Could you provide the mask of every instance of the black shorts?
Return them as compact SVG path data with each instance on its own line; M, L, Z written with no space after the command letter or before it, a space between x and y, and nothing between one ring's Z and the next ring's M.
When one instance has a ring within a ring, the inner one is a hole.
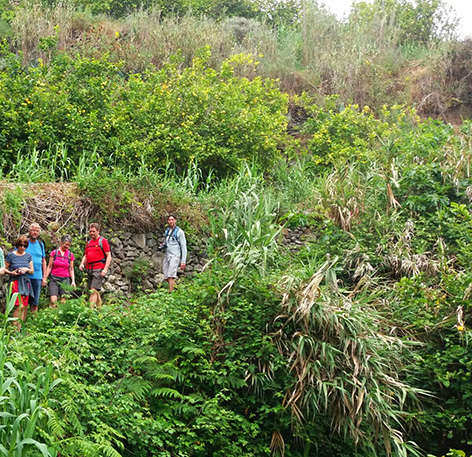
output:
M51 275L50 277L49 286L49 295L52 296L57 296L59 297L65 294L66 294L66 292L61 286L61 284L65 283L66 284L70 284L70 278L68 277L60 277Z
M93 289L100 292L104 278L101 274L103 270L104 269L90 269L92 270L87 270L87 282L88 288L89 290Z

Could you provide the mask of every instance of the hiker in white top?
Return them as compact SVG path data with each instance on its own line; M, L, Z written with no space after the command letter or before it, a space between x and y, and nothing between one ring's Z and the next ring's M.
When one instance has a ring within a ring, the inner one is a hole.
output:
M160 249L165 251L165 256L163 264L164 279L169 283L169 292L173 291L175 287L175 281L177 277L177 271L179 267L184 270L186 265L187 251L187 245L184 231L176 226L176 215L170 214L167 219L168 227L165 232L165 240Z

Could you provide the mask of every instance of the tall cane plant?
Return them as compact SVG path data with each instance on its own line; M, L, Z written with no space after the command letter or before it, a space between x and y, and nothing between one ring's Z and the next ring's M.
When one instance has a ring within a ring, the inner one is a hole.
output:
M379 442L384 444L387 455L405 456L415 454L415 446L404 442L401 428L403 412L408 401L414 402L420 391L406 384L399 375L405 363L405 355L408 351L403 342L383 331L384 323L372 304L372 298L361 294L357 297L346 295L338 288L333 269L335 261L328 260L306 283L295 277L285 277L283 283L282 314L276 319L283 324L273 336L273 340L286 360L294 381L286 393L283 405L290 410L294 422L302 430L305 425L322 417L330 417L330 430L357 444L360 449L369 450L369 455L375 455ZM329 287L322 287L323 280L327 282Z
M55 457L58 453L53 447L49 447L44 443L37 440L42 430L46 433L49 413L48 408L52 400L49 398L51 390L62 380L58 379L53 380L52 367L32 367L29 363L22 367L15 367L11 361L13 355L9 333L9 323L15 319L9 317L18 295L19 294L8 294L5 314L0 314L1 325L0 330L0 456L15 457L25 457L39 454L45 457Z
M210 222L212 227L213 237L211 241L211 248L213 256L224 258L233 272L233 282L243 274L256 273L263 276L267 273L270 262L274 261L277 250L277 238L283 229L276 222L278 204L269 192L263 191L263 179L254 169L245 164L236 178L221 187L225 189L220 194L221 201L218 210L213 211Z

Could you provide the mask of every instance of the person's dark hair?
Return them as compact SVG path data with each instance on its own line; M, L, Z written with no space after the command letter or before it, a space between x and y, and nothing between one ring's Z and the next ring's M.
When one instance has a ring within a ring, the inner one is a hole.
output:
M72 237L70 235L66 234L67 235L63 235L61 239L61 243L69 242L72 243Z
M171 217L172 217L177 220L177 217L174 215L176 214L170 213L167 215L167 219Z
M27 236L23 236L25 235L18 237L15 243L15 247L19 247L21 245L26 245L27 248L29 244L29 242Z
M89 229L91 228L95 228L96 230L100 232L101 228L100 230L100 225L97 223L92 223L89 225Z

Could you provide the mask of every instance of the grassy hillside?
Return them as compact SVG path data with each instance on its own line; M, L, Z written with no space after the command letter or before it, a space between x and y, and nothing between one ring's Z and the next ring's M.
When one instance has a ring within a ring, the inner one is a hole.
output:
M340 111L333 99L326 108L313 107L305 127L310 153L291 164L280 161L263 175L246 164L233 177L206 176L193 165L182 176L145 172L138 176L100 168L79 183L78 192L99 202L102 220L125 223L135 216L131 210L145 200L161 210L176 210L195 236L200 236L199 224L209 237L209 264L203 273L170 296L164 292L136 296L131 302L113 298L99 311L90 311L84 301L72 301L57 310L42 309L37 319L28 321L20 335L5 326L3 358L13 365L3 365L3 377L37 385L38 419L28 432L53 455L222 455L352 456L445 454L450 447L468 449L469 419L469 336L471 275L470 154L470 125L465 123L460 134L441 122L422 122L410 111L385 111L382 120L349 106ZM12 385L6 390L10 413L0 436L7 450L19 447L13 436L26 437L26 430L14 432L13 423L22 413L33 414ZM26 222L21 195L14 200L15 184L10 184L10 191L3 193L3 215L10 214L14 203L20 216L9 224ZM308 228L309 235L299 250L287 250L281 232L299 227ZM50 391L51 381L62 381ZM33 373L31 366L45 367Z
M0 64L0 200L2 244L7 244L34 219L46 227L74 208L77 217L92 214L108 226L149 228L167 211L176 212L191 237L208 237L208 266L171 296L163 290L138 294L130 300L112 296L101 310L90 310L84 300L70 300L59 309L44 309L18 333L7 317L14 303L9 300L0 333L0 453L18 456L323 456L457 456L471 453L470 330L472 235L471 122L458 116L469 111L471 43L454 41L454 22L445 17L442 2L384 1L358 5L345 24L315 5L212 2L146 3L140 10L131 2L91 1L66 4L1 3L3 43ZM304 232L297 249L287 246L286 236ZM454 126L444 120L454 115Z
M138 9L131 4L108 2L89 3L84 0L49 5L38 2L3 3L3 34L7 41L7 48L21 55L22 64L28 66L48 65L58 53L100 59L106 54L113 63L121 62L122 74L133 74L162 68L178 56L179 66L189 66L201 48L208 46L212 48L211 66L217 70L225 60L238 53L250 54L261 63L257 68L241 68L238 74L252 78L256 75L279 79L280 88L285 92L296 94L306 91L314 95L340 94L342 100L377 108L398 103L417 104L421 115L445 116L453 108L470 104L470 42L456 42L454 13L447 10L443 2L395 0L368 5L361 3L354 9L346 22L341 22L315 3L281 2L278 6L253 2L236 2L232 5L210 1L197 4L174 4L172 12L157 1L147 9ZM123 10L116 10L115 6L123 6Z

